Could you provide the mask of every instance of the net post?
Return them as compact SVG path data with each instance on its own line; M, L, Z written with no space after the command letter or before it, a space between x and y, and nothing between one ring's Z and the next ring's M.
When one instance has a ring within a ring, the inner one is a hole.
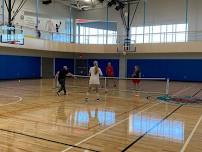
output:
M107 77L104 77L104 82L105 80L104 84L105 83L104 87L105 91L106 94L107 90Z
M170 79L168 77L166 80L166 94L168 97L169 93L169 89Z

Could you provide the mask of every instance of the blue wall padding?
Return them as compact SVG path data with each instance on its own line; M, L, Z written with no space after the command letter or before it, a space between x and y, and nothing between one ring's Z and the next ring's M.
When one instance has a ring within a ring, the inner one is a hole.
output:
M202 64L202 60L198 59L129 59L127 62L127 77L131 77L133 71L133 67L136 65L139 65L141 69L142 77L164 77L172 79L170 80L183 81L202 81L202 69L201 71Z
M40 78L41 66L41 58L39 57L18 56L6 55L0 55L0 79L11 79L28 78Z

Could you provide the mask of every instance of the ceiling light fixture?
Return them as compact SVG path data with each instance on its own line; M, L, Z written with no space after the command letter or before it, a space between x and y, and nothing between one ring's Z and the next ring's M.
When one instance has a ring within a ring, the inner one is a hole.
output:
M86 2L91 2L91 0L83 0Z

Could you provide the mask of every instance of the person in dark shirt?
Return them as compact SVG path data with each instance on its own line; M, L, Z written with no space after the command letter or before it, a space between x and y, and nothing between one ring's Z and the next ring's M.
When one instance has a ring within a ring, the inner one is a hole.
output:
M141 78L141 72L139 66L135 66L134 69L132 76L132 78ZM135 86L135 89L138 90L139 88L140 79L134 79L132 80Z
M72 76L73 78L73 74L69 72L67 66L64 66L63 69L60 70L58 76L58 80L60 85L60 89L58 90L57 95L59 96L61 91L64 91L64 95L66 95L66 91L65 82L66 76Z
M58 24L56 24L56 33L59 33L60 25L61 27L61 21L58 26Z
M41 33L38 27L39 26L35 26L36 34L37 38L41 39L39 38L41 38Z

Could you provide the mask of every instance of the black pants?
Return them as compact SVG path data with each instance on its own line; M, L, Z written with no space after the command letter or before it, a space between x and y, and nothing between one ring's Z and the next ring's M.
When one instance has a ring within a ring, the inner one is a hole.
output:
M66 93L65 80L66 79L60 79L58 80L60 85L60 89L57 91L60 92L63 90L66 95Z

